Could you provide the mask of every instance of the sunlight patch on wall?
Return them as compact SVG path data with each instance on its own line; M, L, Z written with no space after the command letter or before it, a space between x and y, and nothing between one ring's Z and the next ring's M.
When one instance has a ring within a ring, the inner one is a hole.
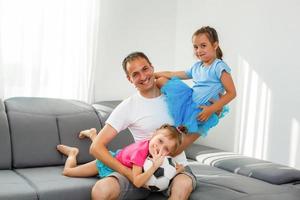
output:
M245 155L263 159L266 157L268 146L268 142L270 114L271 92L267 85L248 62L240 56L239 61L238 75L239 79L237 84L238 88L239 99L237 105L237 134L235 140L235 149L237 152Z
M299 133L299 122L294 118L292 118L291 125L291 129L290 146L289 163L290 166L295 167L299 167L296 162L299 155L298 156Z
M249 83L246 85L249 85L249 95L247 98L247 115L243 118L245 118L245 129L243 140L244 145L242 146L243 151L242 153L246 155L252 155L254 150L255 130L256 117L257 113L256 114L257 102L258 82L258 78L257 74L253 71L250 71Z

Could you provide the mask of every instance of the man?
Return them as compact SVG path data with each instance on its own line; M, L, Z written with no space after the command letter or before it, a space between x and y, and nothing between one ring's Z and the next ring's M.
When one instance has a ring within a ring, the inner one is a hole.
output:
M106 147L120 131L129 128L136 142L137 141L150 138L152 132L163 124L168 123L173 124L173 121L168 112L166 103L163 96L160 91L155 82L154 69L146 55L141 52L134 52L127 56L122 63L125 72L129 81L137 88L138 92L125 100L114 110L106 122L106 124L97 136L91 146L90 151L92 155L116 171L108 177L98 180L92 190L92 199L137 199L146 198L151 192L145 189L135 188L131 182L132 178L131 170L123 165L113 158ZM173 200L178 199L188 199L196 184L196 179L186 166L186 171L177 175L173 180L168 191L164 192ZM200 135L196 134L189 134L184 137L183 142L176 154L177 161L181 164L186 164L186 159L183 150L197 139Z

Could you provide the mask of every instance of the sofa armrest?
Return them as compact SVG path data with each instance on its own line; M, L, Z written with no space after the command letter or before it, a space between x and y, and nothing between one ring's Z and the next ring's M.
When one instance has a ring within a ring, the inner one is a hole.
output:
M214 153L223 151L215 148L214 148L203 145L197 144L191 144L185 151L186 155L188 159L197 160L197 156L204 154Z
M113 110L117 105L121 103L121 100L116 100L114 101L103 101L97 102L92 105L93 107L96 111L100 119L102 126L102 128L105 124L105 122Z

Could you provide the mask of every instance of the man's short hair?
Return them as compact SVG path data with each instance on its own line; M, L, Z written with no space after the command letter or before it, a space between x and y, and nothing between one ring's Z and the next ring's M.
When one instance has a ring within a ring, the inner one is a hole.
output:
M127 67L127 63L128 63L135 60L139 58L144 58L151 66L151 63L147 56L142 52L133 52L131 53L123 59L122 66L125 73L128 74Z

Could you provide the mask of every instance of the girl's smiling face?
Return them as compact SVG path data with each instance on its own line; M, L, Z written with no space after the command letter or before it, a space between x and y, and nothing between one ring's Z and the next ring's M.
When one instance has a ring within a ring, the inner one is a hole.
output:
M164 132L166 131L170 131L166 129L160 129L155 132L153 137L150 139L149 146L149 153L152 155L158 154L160 151L162 156L163 154L164 156L169 155L175 151L176 147L176 143L175 139L170 139L167 135L169 134Z
M194 52L195 56L200 60L206 65L210 65L217 57L216 51L218 47L218 42L212 43L210 41L204 32L203 34L201 34L193 36L192 40Z

